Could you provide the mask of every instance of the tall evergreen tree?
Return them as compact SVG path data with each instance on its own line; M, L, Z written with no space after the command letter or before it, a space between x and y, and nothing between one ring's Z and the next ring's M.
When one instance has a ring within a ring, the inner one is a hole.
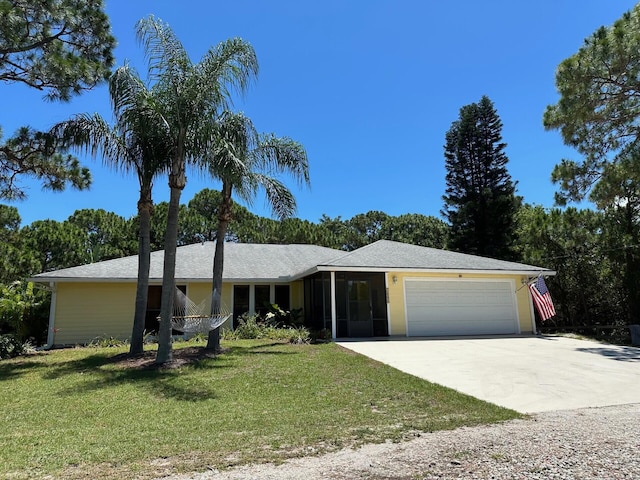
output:
M503 259L514 259L512 247L516 213L520 200L515 194L515 184L507 170L508 159L504 151L506 144L502 142L502 123L492 102L487 96L483 96L479 102L464 106L460 110L459 119L453 122L445 137L446 192L443 197L444 207L441 212L451 225L450 247L457 251Z

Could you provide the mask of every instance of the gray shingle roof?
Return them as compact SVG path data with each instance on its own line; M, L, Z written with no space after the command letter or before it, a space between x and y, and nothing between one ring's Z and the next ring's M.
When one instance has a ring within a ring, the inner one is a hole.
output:
M523 272L553 274L545 268L395 242L382 240L348 253L315 245L284 245L225 243L223 279L229 282L249 281L286 282L317 270L346 269L350 268L380 270L408 269L423 270ZM137 256L130 256L36 275L33 279L37 281L119 281L135 281L137 277ZM178 247L176 255L176 280L209 281L212 275L215 241ZM151 253L150 281L162 280L163 250Z
M551 273L549 269L518 263L499 260L444 250L385 240L380 240L344 255L343 256L323 265L329 267L353 267L387 269L450 270L506 271L517 272Z
M343 254L343 252L333 249L312 245L290 245L246 244L229 242L225 244L223 277L225 281L286 281L296 275ZM137 256L130 256L36 275L33 279L40 280L64 279L69 280L137 280ZM176 279L201 280L211 280L212 274L215 242L206 242L178 247L176 253ZM151 255L150 281L161 280L163 267L163 251L155 251Z

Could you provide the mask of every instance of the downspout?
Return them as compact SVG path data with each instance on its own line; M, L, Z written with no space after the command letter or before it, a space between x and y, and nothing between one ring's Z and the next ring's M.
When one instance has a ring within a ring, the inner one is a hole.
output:
M51 300L49 322L48 330L47 343L44 347L46 349L50 349L53 347L55 339L55 314L56 310L57 290L55 282L50 282L49 286L51 293Z

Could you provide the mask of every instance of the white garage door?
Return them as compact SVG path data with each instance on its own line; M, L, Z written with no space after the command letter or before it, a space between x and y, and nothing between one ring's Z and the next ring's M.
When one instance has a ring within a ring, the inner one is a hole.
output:
M518 333L518 326L513 281L474 281L470 280L446 281L405 280L405 293L408 336L437 336L458 335L511 334Z

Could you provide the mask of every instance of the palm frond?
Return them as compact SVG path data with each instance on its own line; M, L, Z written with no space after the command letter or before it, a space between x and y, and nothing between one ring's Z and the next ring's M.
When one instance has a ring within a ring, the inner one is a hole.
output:
M135 70L127 64L116 69L111 76L109 80L109 92L112 106L115 116L119 117L121 112L140 102L140 97L148 95L148 90Z
M66 148L72 147L96 157L98 155L102 156L106 164L116 168L123 167L122 159L128 156L126 145L123 138L119 134L116 128L109 125L98 113L93 115L83 114L77 115L66 121L58 123L52 127L49 133L61 141ZM124 169L128 169L125 164Z
M232 38L219 43L208 51L198 65L200 78L207 79L207 82L219 88L218 96L215 100L218 106L226 107L230 101L232 90L237 93L244 93L253 79L257 76L259 68L256 54L252 46L240 38Z
M288 218L294 215L297 209L297 206L295 198L291 191L280 181L270 176L255 172L252 176L252 180L264 190L267 202L271 209L273 214L280 219Z
M225 111L217 120L211 122L210 143L207 149L207 154L202 158L213 177L229 181L237 188L241 188L242 178L251 174L251 165L247 163L249 153L254 147L257 141L258 135L250 119L241 113L234 113Z
M183 45L169 26L161 20L151 15L138 21L136 28L136 34L138 41L142 44L148 63L148 69L149 77L153 80L158 81L168 76L172 78L171 83L175 85L182 83L178 81L191 64L189 57Z
M287 137L277 137L272 134L262 134L259 138L258 146L252 151L252 155L256 164L264 171L273 175L283 174L288 174L297 182L299 186L310 185L310 181L308 157L304 148L301 144Z

